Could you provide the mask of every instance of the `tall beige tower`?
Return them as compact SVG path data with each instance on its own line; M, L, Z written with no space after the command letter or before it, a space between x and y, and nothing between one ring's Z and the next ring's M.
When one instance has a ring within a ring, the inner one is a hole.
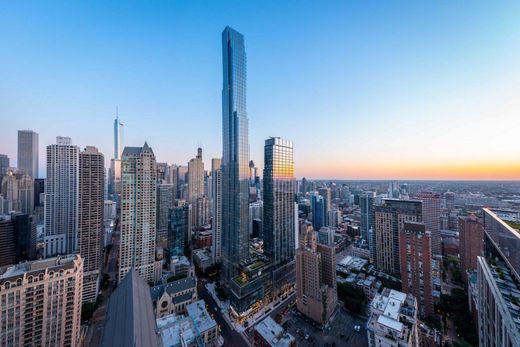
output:
M122 280L127 272L133 267L146 282L154 281L154 268L156 241L156 159L152 150L146 142L143 147L125 147L122 156L122 180L121 203L121 233L119 253L119 268L118 281Z
M326 324L333 312L337 303L337 298L335 278L331 279L331 269L335 269L335 254L334 245L318 244L316 234L311 225L304 225L300 237L300 247L296 251L296 279L297 307L300 312L320 324Z
M104 156L94 147L87 146L84 151L80 152L79 159L78 222L78 246L79 252L84 260L83 303L95 302L99 288L100 276L103 255L102 250L102 237L104 230L103 222L104 218Z
M207 217L209 211L207 207L208 202L204 192L204 183L205 179L204 164L202 160L202 149L198 147L197 156L189 161L188 166L188 201L192 206L191 227L197 227L206 224L208 220Z
M83 259L78 255L69 255L67 256L22 263L0 270L0 346L79 346L83 271Z
M202 149L198 147L197 156L189 161L188 166L188 198L190 202L204 195L204 164L202 160Z

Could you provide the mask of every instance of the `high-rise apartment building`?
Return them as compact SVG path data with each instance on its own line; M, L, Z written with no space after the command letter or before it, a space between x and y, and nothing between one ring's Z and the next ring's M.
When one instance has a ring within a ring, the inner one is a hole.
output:
M240 262L248 257L249 253L249 213L248 209L249 197L249 183L248 179L249 149L248 122L246 102L246 55L243 35L231 28L226 26L222 34L223 62L223 86L222 90L223 130L223 155L221 164L222 176L222 263L223 279L225 284L229 284L230 280L239 273Z
M426 227L426 231L430 231L431 235L432 247L432 254L436 256L442 256L442 243L440 231L440 220L441 198L440 194L432 192L424 191L426 192L420 192L415 195L415 199L422 201L422 220Z
M294 175L293 146L291 141L275 137L266 140L264 150L263 193L263 215L262 220L263 230L264 254L270 258L273 268L273 287L275 295L293 287L295 282L295 266L294 262L295 252L295 207L296 181Z
M375 260L375 239L373 238L374 234L375 203L376 193L374 192L364 192L359 198L361 216L360 227L360 236L364 239L368 241L370 253L370 258L373 263Z
M5 154L0 154L0 176L5 174L10 166L10 161L9 157Z
M335 253L334 246L322 245L318 245L317 240L316 233L310 225L306 225L302 230L300 237L300 247L296 251L296 281L297 309L303 314L312 319L320 324L326 324L334 311L337 301L337 296L335 276L334 275L332 283L329 278L330 269L335 269Z
M83 259L84 274L83 279L83 303L92 303L96 301L99 289L103 254L102 248L104 231L104 176L105 172L104 165L104 155L100 153L96 147L88 146L79 155L78 226L78 249L80 254Z
M417 301L413 295L404 293L394 290L388 288L384 288L381 294L377 294L372 301L370 305L370 314L367 325L368 343L369 347L414 347L419 346L418 324L417 311Z
M479 334L479 347L520 347L520 313L518 309L520 302L520 258L518 250L520 249L520 234L519 230L511 226L501 216L502 214L500 210L484 208L483 213L484 243L484 255L477 258L477 280L478 296L477 303Z
M404 222L422 222L422 209L420 201L410 200L406 200L386 199L381 206L375 207L375 232L376 266L381 270L390 274L399 275L400 271L399 242L399 233L403 230Z
M212 245L212 254L214 263L220 263L222 255L222 225L221 220L222 190L222 182L221 159L212 159L211 184L210 205L211 203L212 232L213 230Z
M119 269L118 280L121 281L129 270L133 267L146 282L154 282L154 268L156 244L156 164L155 155L146 142L143 147L125 147L122 157L121 222L121 235L119 251Z
M294 219L294 207L296 188L296 182L294 176L293 147L292 142L278 138L270 138L265 141L264 157L263 186L264 191L263 210L263 231L264 253L271 258L274 266L279 266L287 262L293 261L295 249L294 246L295 242Z
M168 229L168 248L170 256L184 256L184 251L189 243L190 231L190 204L184 204L182 205L173 207L169 210Z
M0 346L79 346L80 329L83 270L83 259L78 255L70 255L65 257L61 257L22 263L0 270Z
M18 130L18 142L17 163L19 173L27 174L33 178L33 179L38 178L38 154L39 156L38 137L39 137L37 133L31 130Z
M473 214L468 216L459 218L459 241L460 259L461 273L464 281L466 282L468 278L468 273L477 269L477 257L483 255L484 235L482 222Z
M168 228L169 210L174 207L175 197L176 193L174 184L157 184L157 213L156 217L157 221L157 244L163 247L167 247L168 233Z
M79 148L72 144L70 137L57 137L57 143L47 146L47 177L45 187L45 193L44 228L45 256L49 257L61 254L71 254L77 251L78 196L79 174Z
M432 271L431 233L426 229L425 224L413 222L404 222L403 228L399 234L400 260L400 271L402 283L402 290L404 293L411 294L417 299L420 316L424 318L433 314L433 301L432 292L433 286L431 273Z

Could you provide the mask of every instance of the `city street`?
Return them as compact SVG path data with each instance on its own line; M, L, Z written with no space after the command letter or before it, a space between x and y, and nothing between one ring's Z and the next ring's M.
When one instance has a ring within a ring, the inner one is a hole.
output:
M108 299L114 289L114 286L116 282L117 270L117 260L119 248L119 235L114 232L112 239L112 246L108 255L106 263L104 267L103 274L109 274L109 286L102 292L102 300L100 305L93 314L86 338L85 339L85 346L100 346L102 338L105 320L108 302Z
M245 347L249 346L244 337L236 331L230 327L222 315L218 306L205 287L206 281L204 280L198 280L198 289L199 299L203 299L208 306L208 312L214 316L214 318L219 325L221 329L221 334L224 340L224 346L229 346L238 347L242 346Z

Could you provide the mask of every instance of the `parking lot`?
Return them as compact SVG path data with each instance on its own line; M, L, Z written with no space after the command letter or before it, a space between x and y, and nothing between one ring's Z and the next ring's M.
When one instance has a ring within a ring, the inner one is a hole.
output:
M338 307L333 319L330 324L329 328L322 331L315 324L298 314L296 310L291 310L289 319L286 325L287 331L296 338L298 346L341 346L364 347L368 346L368 342L366 330L366 320L352 315L341 307ZM353 329L355 325L360 325L360 331L358 332Z

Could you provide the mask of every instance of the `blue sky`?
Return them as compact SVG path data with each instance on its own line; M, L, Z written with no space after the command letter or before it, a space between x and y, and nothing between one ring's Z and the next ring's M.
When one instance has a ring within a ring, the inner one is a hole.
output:
M70 136L78 146L96 145L109 159L112 155L112 125L116 104L126 128L125 145L139 146L146 140L154 150L158 160L183 164L195 155L197 146L202 145L207 169L211 158L221 154L221 31L228 24L245 35L248 58L248 104L251 156L260 167L263 160L263 140L269 136L280 136L294 141L297 176L335 178L520 178L518 131L520 120L520 2L456 1L333 1L329 2L281 1L189 1L118 2L98 1L10 2L1 0L0 8L0 153L8 153L14 165L16 160L16 130L30 128L39 133L42 168L46 145L53 143L57 135Z

